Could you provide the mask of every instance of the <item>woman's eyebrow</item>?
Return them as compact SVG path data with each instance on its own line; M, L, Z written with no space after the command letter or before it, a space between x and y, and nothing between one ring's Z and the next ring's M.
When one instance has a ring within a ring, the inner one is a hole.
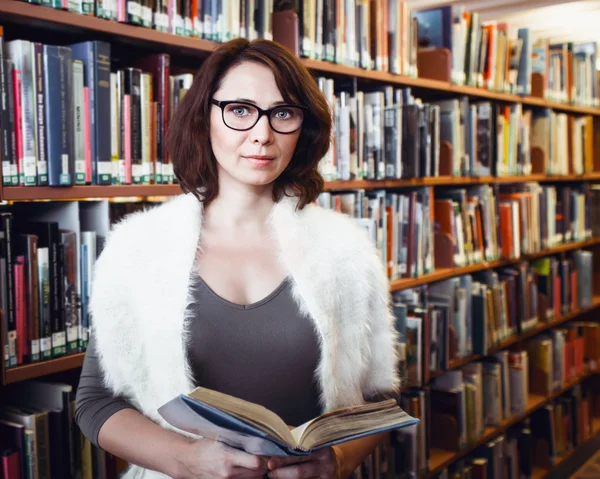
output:
M239 97L234 100L235 101L244 102L249 103L253 103L251 104L257 105L257 102L253 100L245 98L239 98ZM275 106L285 104L287 104L288 103L282 100L280 101L278 101L271 103L271 106Z

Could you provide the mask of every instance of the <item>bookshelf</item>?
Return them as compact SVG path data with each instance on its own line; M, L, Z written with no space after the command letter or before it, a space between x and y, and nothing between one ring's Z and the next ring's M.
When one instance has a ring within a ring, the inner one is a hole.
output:
M397 87L411 87L420 95L436 98L452 98L463 96L476 100L487 100L504 105L513 104L530 107L545 108L568 114L593 116L594 132L594 171L583 174L552 175L534 174L519 176L442 176L407 179L326 181L324 187L325 192L341 192L353 190L401 190L422 187L440 188L485 185L508 185L530 183L560 184L600 182L600 108L551 101L532 96L522 96L432 79L399 75L305 58L301 62L316 75L322 74L334 78L356 78L361 85L391 85ZM16 35L10 30L25 27L40 34L41 42L65 33L71 42L89 40L104 40L118 47L139 48L149 53L167 53L187 67L196 67L219 44L211 41L175 35L137 26L18 1L1 0L0 5L1 24L7 24L11 39ZM154 198L158 201L182 193L178 184L140 185L48 187L0 186L0 200L7 203L87 201L102 199L136 202ZM569 382L546 396L530 394L525 413L506 418L499 427L486 427L484 435L458 452L430 448L429 471L420 476L424 479L433 477L451 464L510 428L585 380L599 376L599 371L593 370ZM465 275L508 266L542 257L567 253L579 249L594 248L600 245L600 237L587 240L562 244L533 254L523 255L516 259L500 259L451 268L439 268L430 273L414 278L390 280L390 292L397 292ZM85 353L76 353L52 360L6 369L2 363L1 371L2 387L82 367ZM592 307L573 311L546 322L542 321L534 328L491 346L489 354L508 349L544 332L558 327L600 308L600 291L595 291ZM478 354L451 360L445 371L430 372L429 379L434 379L446 371L457 370L482 358ZM533 477L537 479L545 478L551 471L536 467ZM593 434L600 434L600 418L593 418ZM559 463L566 461L572 452L559 459ZM598 267L594 275L598 284Z
M522 415L515 415L503 421L499 427L487 427L483 436L459 452L454 452L432 448L430 451L430 471L424 476L430 478L434 476L439 472L452 463L461 458L477 447L489 441L500 434L506 431L512 426L518 423L546 404L568 391L586 379L598 374L598 371L592 371L571 381L566 385L547 396L542 396L530 394L526 412Z

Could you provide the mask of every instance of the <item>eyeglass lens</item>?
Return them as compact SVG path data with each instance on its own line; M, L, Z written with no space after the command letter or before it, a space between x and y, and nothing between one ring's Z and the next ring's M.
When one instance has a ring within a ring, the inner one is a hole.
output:
M226 125L231 128L242 130L252 128L257 122L259 113L257 109L247 104L234 104L227 104L223 110L223 118ZM271 126L276 132L286 133L296 131L301 126L303 119L303 114L302 109L288 106L282 106L281 108L277 108L272 111L269 118Z

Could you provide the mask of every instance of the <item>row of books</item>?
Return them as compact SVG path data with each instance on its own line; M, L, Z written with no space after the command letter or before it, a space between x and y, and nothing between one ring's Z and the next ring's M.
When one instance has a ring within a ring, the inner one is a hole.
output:
M483 436L486 427L498 427L511 416L525 414L531 397L548 396L584 374L584 327L575 323L527 341L521 349L499 352L480 361L473 362L459 370L448 371L432 380L430 400L431 419L435 424L444 425L445 434L432 436L431 447L458 451Z
M169 2L164 0L27 0L31 3L82 14L154 29L158 31L189 37L195 37L213 41L222 42L241 37L251 40L258 38L272 39L272 26L271 15L278 0L263 0L255 2L248 0L198 0Z
M363 0L317 0L294 2L279 0L262 0L258 1L242 0L199 0L168 2L164 0L104 0L95 2L91 0L29 0L51 7L150 28L178 35L222 42L237 38L252 40L259 38L285 40L293 36L292 42L299 54L305 57L365 68L412 76L417 76L417 22L411 16L405 0L395 1L371 2ZM290 31L290 14L297 25L297 31Z
M383 179L416 178L441 176L497 176L528 175L533 172L554 175L584 174L593 170L593 117L568 115L543 108L525 108L520 104L502 105L486 101L473 101L465 96L453 99L425 102L413 96L411 88L397 88L387 86L358 89L356 78L336 79L318 77L319 87L330 103L335 127L335 139L329 152L321 161L320 170L326 180Z
M136 60L132 66L111 71L110 43L98 41L85 42L68 46L56 46L21 40L3 43L0 35L0 88L8 101L2 103L0 113L3 182L6 186L171 183L176 180L165 147L165 135L174 110L192 83L192 74L170 75L170 55L158 54ZM471 102L465 98L425 103L413 96L410 88L399 89L389 86L360 91L356 79L336 80L320 77L317 83L330 102L336 134L329 151L320 162L320 170L326 180L418 178L443 175L464 176L486 176L525 175L535 171L555 175L582 174L593 170L593 121L591 117L575 117L545 109L523 110L522 105L502 106L489 102Z
M592 253L588 251L575 251L569 259L544 258L528 263L522 262L513 266L461 276L393 293L396 328L405 339L403 347L406 358L406 387L420 387L429 382L430 378L452 367L453 362L476 355L484 356L507 341L572 312L588 309L593 306L592 269Z
M3 314L3 322L0 326L3 351L3 364L8 368L56 358L68 354L85 351L87 345L90 321L88 306L95 262L101 252L111 224L121 216L118 205L111 206L107 201L87 202L41 203L17 204L0 211L0 297Z
M16 478L97 479L112 479L118 477L117 473L118 465L115 457L92 444L81 432L74 420L75 396L75 388L65 383L31 380L3 389L0 407L0 460L4 473L3 477L10 479Z
M492 479L534 477L534 470L551 470L560 459L583 444L598 432L598 391L596 385L587 383L582 386L578 385L536 411L529 417L509 428L506 433L501 434L477 448L470 454L449 466L433 477L437 479Z
M561 244L588 240L598 218L591 215L592 199L598 195L598 190L588 185L547 186L534 183L526 183L518 186L500 185L481 185L464 188L437 188L429 187L407 188L400 191L388 190L356 190L340 192L322 192L318 198L318 204L322 207L342 212L354 218L366 231L378 251L390 279L418 277L437 269L468 265L500 259L517 259L524 255L538 253Z
M519 28L515 36L510 34L510 26L507 22L493 21L482 21L478 12L468 10L463 6L447 5L412 11L412 16L418 20L418 39L420 48L443 48L451 51L451 78L454 83L480 87L495 91L529 95L537 88L536 94L550 100L589 106L598 106L598 87L596 70L597 48L596 42L575 43L571 42L553 43L547 38L533 39L529 28ZM532 86L533 74L539 74L539 85Z
M0 132L2 136L2 176L4 185L49 186L174 183L173 169L165 150L165 137L170 117L192 82L192 74L170 75L170 56L161 54L138 58L133 65L111 71L111 45L101 41L91 41L65 46L48 45L24 40L3 41L0 27L0 89L5 100L0 107Z
M529 340L516 350L498 352L437 377L425 388L410 388L402 393L404 407L421 420L411 435L404 431L397 432L404 451L404 472L416 474L430 471L432 452L438 450L460 452L476 443L493 428L500 428L511 418L527 416L534 407L589 373L591 362L587 361L588 354L597 355L598 342L593 343L587 338L588 328L600 329L598 324L576 323ZM581 406L575 409L582 415L578 420L580 424L590 420L592 411ZM548 406L542 406L532 412L531 417L536 423L538 415ZM481 453L481 448L476 448L470 453L476 457ZM550 450L550 457L561 455ZM552 437L544 432L543 437Z

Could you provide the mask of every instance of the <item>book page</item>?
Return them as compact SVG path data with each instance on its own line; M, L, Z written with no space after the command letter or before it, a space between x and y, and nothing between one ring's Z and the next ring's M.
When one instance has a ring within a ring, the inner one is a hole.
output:
M268 434L272 434L293 447L297 445L296 441L285 422L276 414L263 406L212 390L199 387L188 394L188 396L234 415L240 419L250 422L254 424Z
M389 408L397 407L397 400L391 399L389 400L357 406L346 407L331 411L309 421L299 426L292 430L292 434L298 444L302 443L306 435L310 433L311 430L320 424L333 420L330 418L349 418L350 423L354 420L350 417L356 417L377 411L391 409Z
M357 435L368 434L374 434L378 431L392 426L401 427L407 423L411 423L415 420L398 406L397 407L375 411L367 413L348 416L332 416L325 421L313 421L309 426L305 428L303 436L299 446L306 449L311 449L320 445Z

